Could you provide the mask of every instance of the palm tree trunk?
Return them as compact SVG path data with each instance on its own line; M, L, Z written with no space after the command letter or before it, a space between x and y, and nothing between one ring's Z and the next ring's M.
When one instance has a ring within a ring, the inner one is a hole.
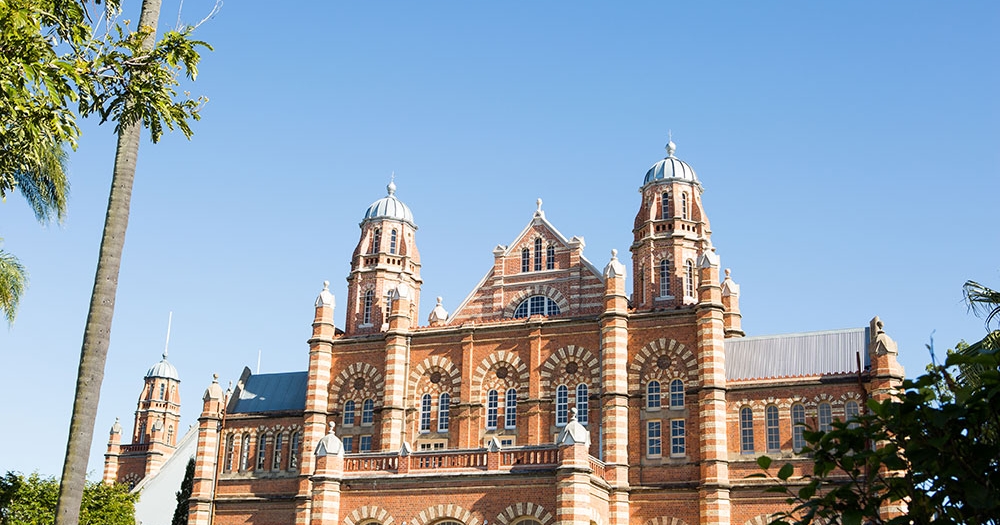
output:
M83 340L75 397L55 519L56 525L75 525L79 524L81 501L86 480L87 468L110 338L119 271L128 221L142 122L121 128L118 138L112 183L93 290ZM145 49L152 49L162 0L143 0L139 26L154 29L143 44Z

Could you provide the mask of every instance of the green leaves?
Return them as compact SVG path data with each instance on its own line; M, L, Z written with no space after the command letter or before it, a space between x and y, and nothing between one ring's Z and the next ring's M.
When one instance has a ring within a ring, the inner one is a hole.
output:
M0 525L34 525L54 522L59 485L55 478L40 476L36 473L26 476L9 471L0 481ZM80 525L135 525L134 505L139 495L130 493L126 485L109 485L99 482L90 482L84 489Z

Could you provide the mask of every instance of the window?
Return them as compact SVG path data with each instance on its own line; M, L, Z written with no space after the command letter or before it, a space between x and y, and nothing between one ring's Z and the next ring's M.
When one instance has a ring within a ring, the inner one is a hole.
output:
M442 393L439 398L438 417L438 432L445 432L449 430L450 410L450 395L447 393Z
M661 392L660 383L654 380L647 383L646 400L646 405L647 409L655 410L659 410L661 406Z
M689 214L688 197L686 193L682 193L681 198L681 211L682 219L689 220Z
M420 432L430 432L431 424L431 411L432 399L430 394L424 394L421 399L420 418Z
M539 238L534 241L534 251L535 249L534 258L534 271L541 271L542 267L542 240Z
M661 198L661 219L665 220L671 218L670 213L669 205L670 199L670 192L663 192Z
M848 428L856 428L859 426L856 421L859 416L859 406L857 402L852 400L848 400L845 405L845 413L846 419L848 423Z
M685 264L685 295L688 297L695 297L695 288L694 284L695 276L694 261L688 260Z
M365 436L361 436L359 446L359 452L371 452L372 448L372 436L367 435Z
M364 296L363 315L363 325L370 325L372 322L372 309L374 294L373 290L366 291Z
M766 446L768 452L776 452L780 451L780 443L779 416L778 409L775 405L766 406L765 413L766 437Z
M565 426L568 422L568 389L566 385L558 385L556 392L556 426Z
M498 394L496 390L489 390L487 396L487 416L486 429L497 429L498 411Z
M289 470L293 470L298 467L299 449L301 443L302 433L300 432L295 432L292 436L290 445L289 456Z
M546 250L546 269L551 270L555 269L555 247L550 244Z
M380 252L381 232L380 228L375 228L373 235L373 242L372 246L371 253L376 253Z
M225 472L232 472L233 462L235 435L228 435L226 442L225 451L224 468Z
M536 295L524 300L515 310L513 317L518 318L528 317L532 315L543 315L550 316L559 315L560 311L559 305L551 299L543 295Z
M578 422L584 425L588 425L589 413L589 396L587 384L582 383L577 386L576 393L576 400L577 418Z
M684 399L685 394L684 389L684 382L680 379L675 379L670 382L670 409L683 409L685 400Z
M352 453L353 449L353 436L347 436L342 438L342 442L344 449L345 454L348 453Z
M517 393L515 388L511 388L507 390L505 400L505 429L511 429L516 428L517 412Z
M686 454L685 419L674 419L670 421L671 431L671 457L683 456Z
M266 434L259 434L257 441L257 447L256 454L257 452L256 470L265 470L266 452Z
M140 424L139 435L139 442L141 443L145 443L147 438L146 435L147 426L145 421Z
M373 424L374 403L372 399L366 399L363 403L361 425L369 425Z
M805 410L802 404L796 404L792 406L791 411L793 442L793 450L797 452L801 451L806 445L806 443L803 435L805 420Z
M345 402L343 416L343 426L353 426L355 421L355 401L351 400Z
M244 434L241 444L239 471L247 471L249 465L250 434Z
M165 382L160 384L159 393L159 397L160 401L165 399L166 386Z
M832 429L832 411L830 403L821 403L818 407L819 430L823 432L830 432Z
M752 411L750 407L743 407L740 411L740 433L741 453L746 454L750 454L754 453L754 440L753 417Z
M521 254L521 272L525 273L530 271L530 252L529 248L523 248Z
M660 297L667 297L671 295L670 284L670 264L668 260L664 259L659 263L659 275L660 283L659 287L660 291Z
M384 298L385 311L383 319L383 322L387 322L391 314L392 306L392 291L389 291Z
M397 230L393 229L390 234L390 254L396 254L397 250Z
M660 457L662 449L661 434L661 422L658 420L647 422L647 456L652 457Z
M167 433L167 444L172 445L173 445L173 441L174 429L173 425L169 425Z
M281 466L283 442L284 434L277 434L275 437L275 442L272 459L272 470L280 470Z

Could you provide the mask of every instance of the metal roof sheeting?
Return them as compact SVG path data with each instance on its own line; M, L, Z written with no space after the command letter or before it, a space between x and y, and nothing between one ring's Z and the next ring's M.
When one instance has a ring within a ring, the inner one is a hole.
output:
M857 373L857 357L860 353L862 368L869 368L869 358L867 350L869 343L869 328L854 328L849 329L729 339L725 340L726 375L728 381Z
M282 373L251 375L239 391L237 401L232 413L253 413L292 410L304 410L308 372L289 372Z

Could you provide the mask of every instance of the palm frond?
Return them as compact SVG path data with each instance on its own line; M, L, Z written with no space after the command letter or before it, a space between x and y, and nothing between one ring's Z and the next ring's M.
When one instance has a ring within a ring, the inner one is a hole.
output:
M1000 320L1000 291L994 290L975 281L968 280L963 287L963 293L968 307L976 316L984 318L988 331L994 321Z
M24 267L17 258L7 252L0 250L0 312L6 319L9 325L13 323L20 298L27 284L27 273Z
M17 171L13 175L14 185L25 198L39 221L45 223L53 219L61 221L66 211L67 197L69 185L67 180L65 167L66 161L66 154L61 144L51 144L41 155L38 163L34 169Z

